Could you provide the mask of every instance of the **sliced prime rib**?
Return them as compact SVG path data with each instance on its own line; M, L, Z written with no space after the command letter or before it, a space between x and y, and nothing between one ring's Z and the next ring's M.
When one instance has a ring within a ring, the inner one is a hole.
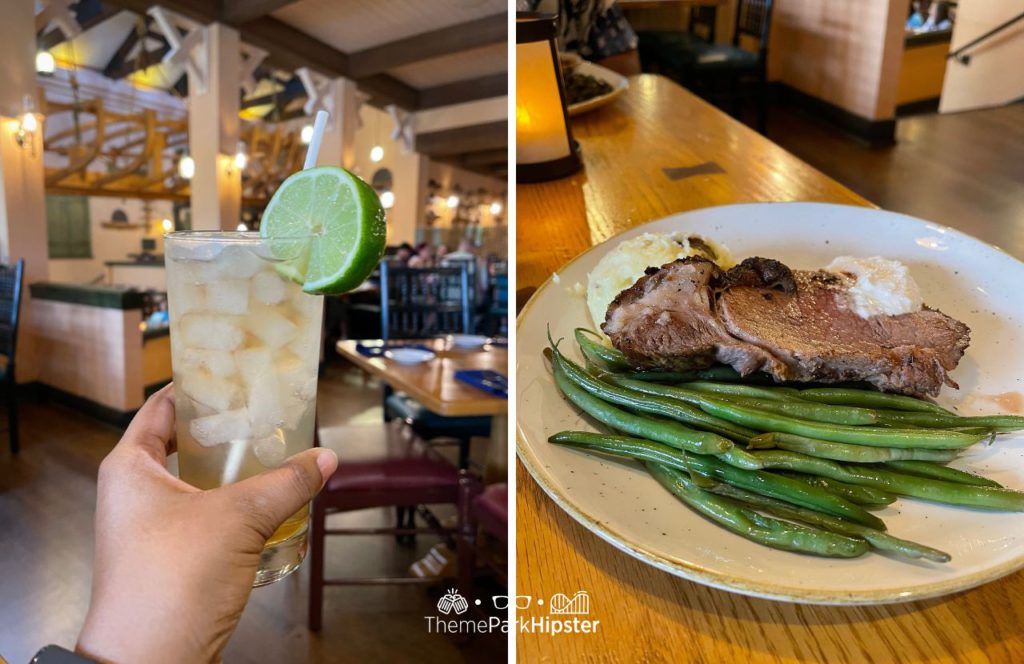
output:
M913 395L937 395L943 384L957 386L946 374L956 366L969 343L969 327L941 312L925 308L918 312L860 318L850 306L848 290L854 280L849 276L821 271L795 271L772 259L752 258L727 271L702 257L690 257L651 269L631 287L619 294L609 307L602 329L635 368L681 370L705 368L715 363L728 364L744 375L761 370L779 381L820 382L867 381L882 390Z

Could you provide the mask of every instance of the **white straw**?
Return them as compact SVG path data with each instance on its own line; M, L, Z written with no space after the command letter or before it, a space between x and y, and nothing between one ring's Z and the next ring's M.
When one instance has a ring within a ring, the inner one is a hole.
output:
M310 169L316 165L318 154L328 115L327 111L319 110L315 117L313 129L313 135L307 149L303 170Z

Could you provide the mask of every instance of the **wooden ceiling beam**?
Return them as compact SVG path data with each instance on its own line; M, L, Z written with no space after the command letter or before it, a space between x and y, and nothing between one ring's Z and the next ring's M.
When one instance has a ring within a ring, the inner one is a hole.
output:
M417 134L415 142L416 151L431 156L441 157L506 148L508 127L506 119L500 121Z
M419 91L418 109L421 110L503 96L508 95L508 74L504 72L480 77L426 88Z
M283 69L292 70L305 66L331 77L350 77L348 55L270 16L264 16L233 26L239 31L241 40L268 51L267 64ZM151 6L158 4L172 11L205 24L219 21L228 23L222 15L219 4L208 0L106 0L112 5L144 15ZM371 103L382 106L392 103L409 110L416 110L418 101L418 91L395 78L384 75L378 75L356 81L360 87L372 95Z
M80 0L75 10L75 17L83 32L107 20L119 12L118 8L102 4L97 0ZM37 50L48 50L66 41L63 31L57 28L37 36Z
M295 2L297 0L222 0L222 8L221 13L224 21L233 24L241 24L265 16L276 10Z
M349 54L349 75L356 80L412 63L507 41L507 13L501 13L486 17L393 41Z

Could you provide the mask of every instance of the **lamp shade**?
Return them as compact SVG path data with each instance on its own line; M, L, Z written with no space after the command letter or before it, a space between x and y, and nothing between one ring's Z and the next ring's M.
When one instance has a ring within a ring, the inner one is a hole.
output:
M555 19L553 15L519 11L516 22L516 162L517 182L536 182L560 178L576 172L581 166L577 145L572 136L566 109L566 99L559 70L557 51L555 44Z

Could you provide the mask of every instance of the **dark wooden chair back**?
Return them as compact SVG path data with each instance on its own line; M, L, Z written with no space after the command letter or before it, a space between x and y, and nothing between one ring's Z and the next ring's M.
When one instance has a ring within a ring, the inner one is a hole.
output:
M769 37L772 7L772 0L739 0L736 10L735 25L733 41L734 45L739 46L741 36L748 36L757 40L759 55L763 57L767 50L767 45Z
M381 314L381 333L383 339L404 338L424 338L453 333L471 333L470 283L466 266L455 267L423 268L393 267L382 261L380 268Z
M24 266L24 260L20 258L14 266L0 265L0 354L7 359L7 365L6 374L12 377L17 343L17 337Z
M688 31L709 43L715 43L717 11L717 7L713 6L694 6L689 9Z

